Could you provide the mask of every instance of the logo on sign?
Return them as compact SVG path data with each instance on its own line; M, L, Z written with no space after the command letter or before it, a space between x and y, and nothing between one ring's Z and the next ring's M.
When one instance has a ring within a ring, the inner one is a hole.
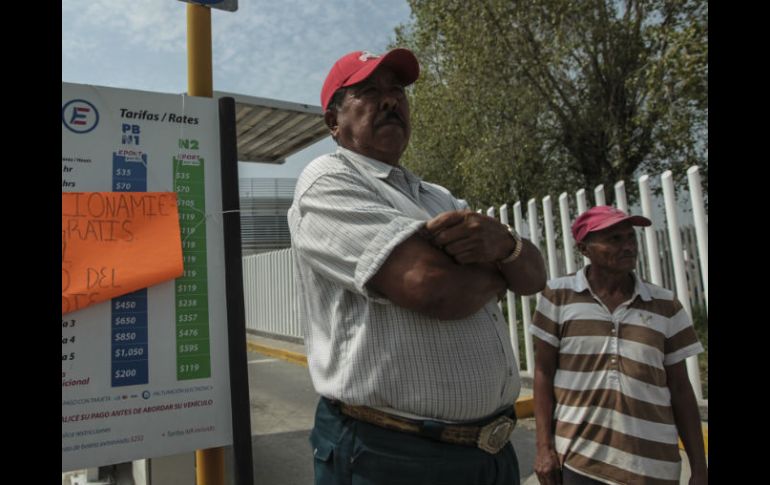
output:
M73 132L82 134L90 132L97 126L99 119L99 114L94 105L84 100L77 99L67 102L62 108L62 122L66 128Z

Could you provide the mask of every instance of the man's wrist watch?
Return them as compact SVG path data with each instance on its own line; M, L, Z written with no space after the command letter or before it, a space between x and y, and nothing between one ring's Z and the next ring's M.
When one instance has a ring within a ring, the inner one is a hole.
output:
M513 238L515 242L515 247L508 256L498 262L498 264L506 264L515 261L521 254L523 246L522 239L512 226L505 224L510 234Z

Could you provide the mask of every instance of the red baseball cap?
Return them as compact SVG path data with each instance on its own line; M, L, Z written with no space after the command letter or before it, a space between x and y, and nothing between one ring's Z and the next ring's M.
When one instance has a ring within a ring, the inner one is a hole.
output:
M605 229L609 227L628 220L634 226L650 226L652 222L646 217L635 215L629 215L619 209L609 206L604 205L593 207L580 215L571 226L571 231L576 242L581 242L589 233Z
M376 55L366 51L358 51L352 52L340 58L332 67L325 80L321 93L321 106L325 110L334 94L339 88L352 85L367 79L378 66L383 65L390 67L406 86L411 84L419 77L419 64L415 56L410 50L402 48L396 48L383 55Z

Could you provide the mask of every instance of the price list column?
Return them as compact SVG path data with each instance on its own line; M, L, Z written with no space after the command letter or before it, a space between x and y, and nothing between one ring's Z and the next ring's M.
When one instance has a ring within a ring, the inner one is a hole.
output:
M207 274L206 244L204 159L196 153L182 153L173 159L175 188L178 195L179 212L184 266L184 275L176 280L175 295L176 321L176 346L177 380L186 380L211 377ZM180 140L180 148L194 150L199 147L196 140Z
M142 289L111 300L111 382L113 387L148 384L148 332L147 289ZM117 192L145 192L147 185L147 155L135 148L122 148L113 153L113 166L112 189ZM134 137L138 143L138 126ZM125 134L122 143L127 143Z

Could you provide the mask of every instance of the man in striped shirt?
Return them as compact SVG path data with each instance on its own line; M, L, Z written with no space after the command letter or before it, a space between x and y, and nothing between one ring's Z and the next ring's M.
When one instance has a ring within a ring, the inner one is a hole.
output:
M519 483L518 463L509 439L516 418L512 408L521 385L506 325L497 304L497 295L509 288L521 294L534 294L545 285L544 263L538 250L493 218L477 214L443 188L423 181L398 163L410 137L409 110L405 87L418 79L419 67L415 56L406 49L394 49L382 57L358 50L339 59L328 74L321 95L324 119L339 147L335 153L314 159L299 177L289 214L300 314L304 323L308 365L314 387L321 396L310 440L314 451L316 484L483 484L514 485Z
M698 410L684 360L702 351L689 316L672 292L641 280L634 272L637 255L637 241L634 226L648 226L652 222L643 216L630 216L611 206L596 206L580 215L571 227L579 251L591 262L576 274L549 281L539 302L531 330L536 337L534 387L537 453L535 469L541 484L678 484L681 467L677 436L681 436L692 470L690 484L706 484L708 477Z

